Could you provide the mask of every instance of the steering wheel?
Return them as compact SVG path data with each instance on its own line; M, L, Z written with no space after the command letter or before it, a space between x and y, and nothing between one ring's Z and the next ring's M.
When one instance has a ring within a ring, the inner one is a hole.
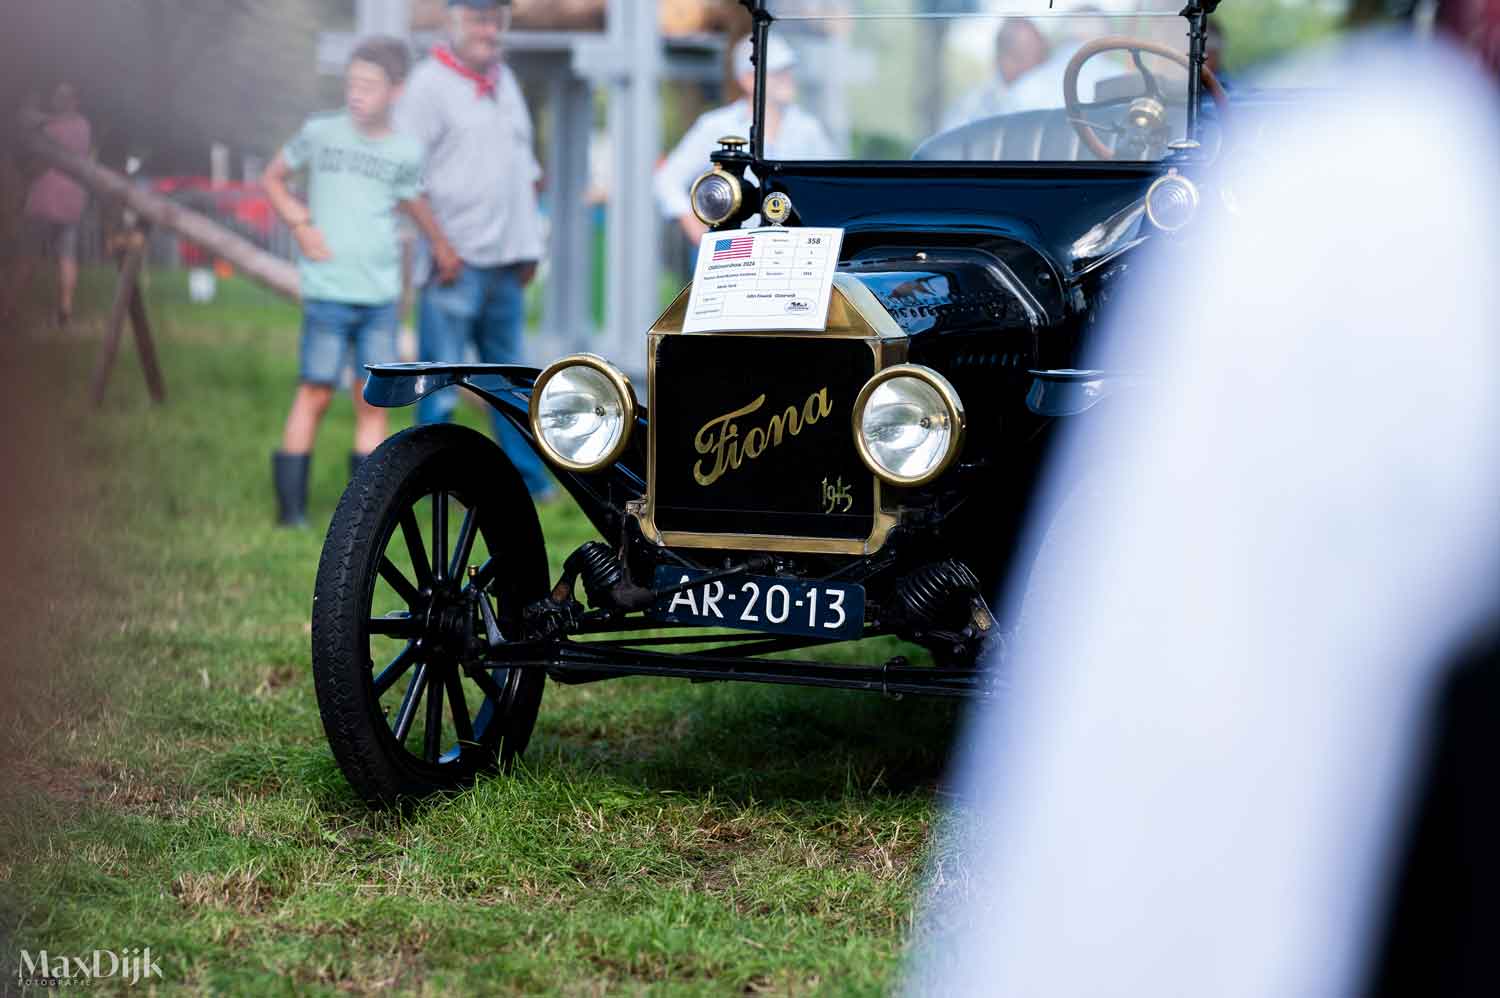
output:
M1188 71L1189 65L1187 57L1164 45L1126 36L1103 36L1086 43L1077 50L1066 67L1063 83L1065 106L1069 120L1082 141L1101 160L1116 159L1115 152L1099 138L1096 129L1117 134L1130 130L1124 125L1109 126L1090 122L1084 116L1085 111L1114 106L1129 105L1134 118L1138 113L1144 125L1137 125L1138 130L1154 122L1165 124L1165 106L1168 101L1155 77L1142 61L1142 55L1148 53L1168 60ZM1078 80L1081 68L1088 60L1103 53L1118 50L1127 51L1146 88L1146 93L1084 103L1078 100ZM1228 99L1224 89L1206 65L1201 72L1201 80L1222 113L1228 110Z

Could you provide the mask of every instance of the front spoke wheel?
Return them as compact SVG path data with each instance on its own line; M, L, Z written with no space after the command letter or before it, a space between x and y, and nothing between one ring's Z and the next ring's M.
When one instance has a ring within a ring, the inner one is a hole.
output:
M545 680L543 671L494 669L484 663L489 648L477 599L486 599L507 635L520 635L521 609L548 593L547 562L537 517L518 475L497 468L507 460L499 449L475 431L449 425L415 427L392 438L373 454L339 506L325 546L314 603L314 672L325 729L345 774L368 800L385 803L469 784L478 772L507 762L526 747Z

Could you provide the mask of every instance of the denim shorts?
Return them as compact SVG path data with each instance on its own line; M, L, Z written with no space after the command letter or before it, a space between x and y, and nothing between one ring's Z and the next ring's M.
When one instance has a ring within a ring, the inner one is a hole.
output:
M365 305L311 299L304 302L302 335L300 351L300 380L307 384L336 386L352 358L354 365L355 382L365 379L365 365L393 363L399 361L398 346L399 309L397 304Z

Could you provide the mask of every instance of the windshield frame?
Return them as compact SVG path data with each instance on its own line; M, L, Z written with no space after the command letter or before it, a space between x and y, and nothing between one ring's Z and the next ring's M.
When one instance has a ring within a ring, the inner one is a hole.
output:
M1199 113L1203 92L1201 77L1206 56L1206 38L1207 18L1223 0L1189 0L1179 13L1189 24L1187 127L1186 136L1192 146L1180 154L1170 155L1164 160L1142 165L1158 167L1163 163L1197 158L1199 137ZM767 48L771 27L778 19L767 7L768 0L738 0L749 12L752 19L751 37L755 82L750 141L751 159L758 164L771 163L765 156L764 140L767 94L766 64L762 56ZM820 162L855 164L867 161L846 159L822 161L780 160L776 162ZM923 160L921 165L934 167L963 161ZM987 166L1004 167L1010 164L1005 161L997 161ZM1070 166L1089 165L1084 163L1066 163ZM1123 164L1111 162L1107 164L1117 168Z

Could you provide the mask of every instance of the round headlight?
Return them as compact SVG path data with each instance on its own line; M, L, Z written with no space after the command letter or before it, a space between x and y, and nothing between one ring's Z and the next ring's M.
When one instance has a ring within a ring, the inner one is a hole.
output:
M1188 179L1173 171L1155 180L1148 189L1145 200L1146 212L1149 219L1157 228L1167 232L1175 232L1186 226L1195 214L1199 203L1199 195L1196 186Z
M561 359L542 372L533 388L530 406L530 426L544 456L557 467L576 472L593 472L614 463L626 447L636 419L636 400L626 375L603 359L591 354L580 354Z
M706 225L715 226L727 220L739 210L743 197L743 189L738 179L717 167L699 177L692 187L690 194L692 209L697 218Z
M865 465L885 482L901 486L917 486L932 481L944 472L960 452L965 428L964 411L955 389L939 373L921 365L898 365L881 371L864 386L855 402L853 414L855 443Z

